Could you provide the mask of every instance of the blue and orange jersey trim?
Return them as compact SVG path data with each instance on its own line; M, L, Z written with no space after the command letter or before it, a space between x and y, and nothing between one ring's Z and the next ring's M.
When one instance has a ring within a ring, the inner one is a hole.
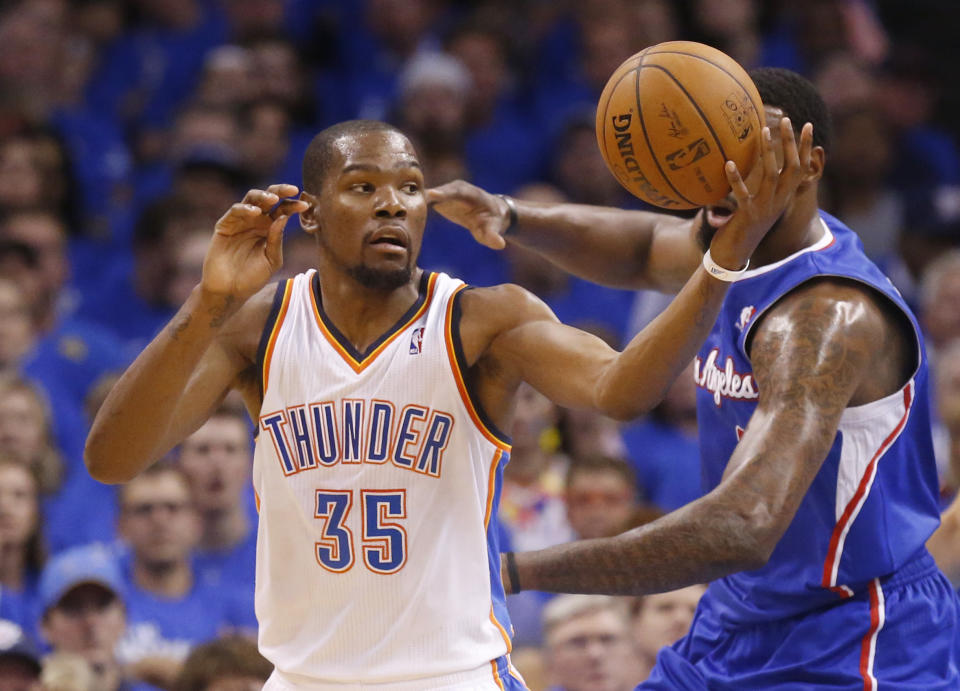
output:
M267 389L270 364L278 335L288 309L292 290L293 280L285 280L278 283L269 315L265 323L258 349L257 360L258 371L260 372L259 384L261 402Z
M487 499L484 518L484 530L489 536L490 523L499 492L498 481L500 474L500 465L504 458L505 452L498 447L491 461L488 482ZM506 645L507 653L511 652L512 646L510 635L497 618L492 602L488 618L499 631ZM494 574L490 574L492 579Z
M468 368L462 346L459 327L461 316L460 298L467 286L463 285L455 290L448 303L445 324L445 339L449 361L460 396L473 422L486 439L505 452L509 452L511 448L511 438L500 430L487 415L471 390L466 373Z
M319 279L319 273L315 273L312 280L311 300L317 324L326 339L348 365L358 374L368 367L379 355L387 347L411 324L421 317L428 309L435 291L437 274L432 272L423 272L420 282L418 298L397 323L370 345L365 352L360 353L337 328L323 310Z

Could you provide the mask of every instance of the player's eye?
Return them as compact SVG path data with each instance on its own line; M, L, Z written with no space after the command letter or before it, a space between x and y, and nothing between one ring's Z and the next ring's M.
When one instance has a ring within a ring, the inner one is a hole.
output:
M403 185L401 188L405 193L410 194L415 194L420 190L420 186L417 183L411 182Z
M351 185L350 190L355 192L362 193L368 193L372 192L374 188L372 184L365 182L360 183L356 183Z

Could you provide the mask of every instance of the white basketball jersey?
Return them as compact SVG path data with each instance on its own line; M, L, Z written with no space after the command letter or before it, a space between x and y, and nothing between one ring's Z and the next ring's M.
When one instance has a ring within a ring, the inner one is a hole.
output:
M323 312L316 272L312 271L280 284L261 344L263 397L253 473L260 515L257 550L256 597L260 648L284 681L329 684L390 683L482 670L487 680L504 673L510 630L499 573L496 507L510 445L473 404L462 371L457 294L465 285L445 275L423 273L418 300L397 324L362 354L355 351Z

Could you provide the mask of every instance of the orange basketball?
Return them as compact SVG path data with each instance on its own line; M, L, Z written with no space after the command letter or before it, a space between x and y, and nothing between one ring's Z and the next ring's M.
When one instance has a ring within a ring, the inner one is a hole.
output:
M689 209L716 203L730 191L723 168L727 160L733 160L745 176L759 150L760 131L764 123L761 99L751 79L739 64L721 51L697 42L674 41L654 45L627 59L613 74L603 90L597 109L596 131L600 149L608 167L621 184L634 195L656 206L671 209Z

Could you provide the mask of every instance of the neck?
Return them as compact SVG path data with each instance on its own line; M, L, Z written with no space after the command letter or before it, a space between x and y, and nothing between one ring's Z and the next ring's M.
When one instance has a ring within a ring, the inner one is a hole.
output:
M238 501L226 510L213 509L202 513L202 534L199 546L202 550L223 550L231 548L240 543L249 532L249 522L246 512Z
M414 269L409 282L395 289L377 289L364 286L342 269L321 258L319 271L322 306L325 313L347 339L358 351L362 352L396 322L418 298L422 269Z
M772 230L764 238L757 247L751 259L751 267L759 267L777 262L815 243L823 235L823 227L821 223L814 189L803 195L798 195L797 200L788 208Z
M141 589L157 595L169 598L178 598L184 596L193 586L193 574L188 561L147 563L140 560L134 560L133 575L135 584Z
M21 545L11 544L2 544L0 547L0 584L18 590L22 588L24 581L24 570L25 566L24 551Z

